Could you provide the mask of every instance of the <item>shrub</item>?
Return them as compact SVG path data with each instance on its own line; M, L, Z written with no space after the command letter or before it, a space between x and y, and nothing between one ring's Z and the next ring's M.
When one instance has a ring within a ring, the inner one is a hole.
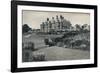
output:
M24 49L29 50L35 51L33 50L35 50L34 45L34 43L32 42L28 42L26 43L22 43L23 50L26 50Z
M32 52L36 49L34 47L34 43L30 42L26 42L28 43L22 43L22 61L25 62L31 62L32 60Z
M34 52L32 56L33 57L32 60L35 61L45 61L46 59L45 58L45 54L42 52Z
M77 40L71 43L72 47L73 48L85 50L90 50L90 42L86 40Z
M44 39L45 46L46 45L50 44L49 43L49 39Z
M32 51L30 50L23 50L22 53L22 61L25 62L32 62Z

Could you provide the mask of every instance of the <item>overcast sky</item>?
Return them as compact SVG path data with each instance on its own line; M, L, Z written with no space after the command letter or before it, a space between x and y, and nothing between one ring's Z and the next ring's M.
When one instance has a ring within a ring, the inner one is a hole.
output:
M46 12L42 11L35 11L27 10L23 10L22 14L23 20L23 24L28 24L31 28L35 29L39 29L40 28L40 24L45 21L46 21L47 17L50 19L53 17L56 18L56 15L60 16L61 15L67 20L68 20L73 24L71 25L79 24L83 25L84 24L90 24L90 14L86 13L88 14L84 13L71 13L67 12L69 13L65 12L67 13L63 12L48 12L44 11Z

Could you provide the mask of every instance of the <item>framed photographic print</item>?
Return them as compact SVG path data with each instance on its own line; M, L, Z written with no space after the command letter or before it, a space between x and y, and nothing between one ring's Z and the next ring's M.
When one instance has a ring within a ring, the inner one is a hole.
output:
M93 67L97 67L97 6L95 5L89 5L71 4L53 3L41 2L21 1L11 1L11 71L14 72L33 71L51 70L64 69L83 68Z

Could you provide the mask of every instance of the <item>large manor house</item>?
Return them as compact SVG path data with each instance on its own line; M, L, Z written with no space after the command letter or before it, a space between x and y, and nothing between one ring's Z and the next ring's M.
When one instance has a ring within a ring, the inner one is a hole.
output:
M55 32L62 31L67 31L71 29L71 25L70 21L66 20L61 14L60 16L56 15L55 19L53 16L51 19L47 18L46 21L42 22L42 25L41 23L40 28L41 32L46 32L44 33L51 32L57 31Z

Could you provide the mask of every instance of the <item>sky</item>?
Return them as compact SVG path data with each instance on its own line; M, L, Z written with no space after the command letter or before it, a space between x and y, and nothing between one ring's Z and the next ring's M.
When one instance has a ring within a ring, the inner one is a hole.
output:
M58 15L58 17L61 15L67 20L71 22L72 25L78 24L82 25L85 24L89 24L90 26L90 14L86 13L78 13L72 12L74 13L70 12L52 12L48 11L50 12L45 11L41 11L27 10L23 10L22 13L22 24L28 24L30 28L31 27L33 29L40 29L40 25L41 23L46 21L47 17L48 18L51 20L53 16L56 20L56 15Z

